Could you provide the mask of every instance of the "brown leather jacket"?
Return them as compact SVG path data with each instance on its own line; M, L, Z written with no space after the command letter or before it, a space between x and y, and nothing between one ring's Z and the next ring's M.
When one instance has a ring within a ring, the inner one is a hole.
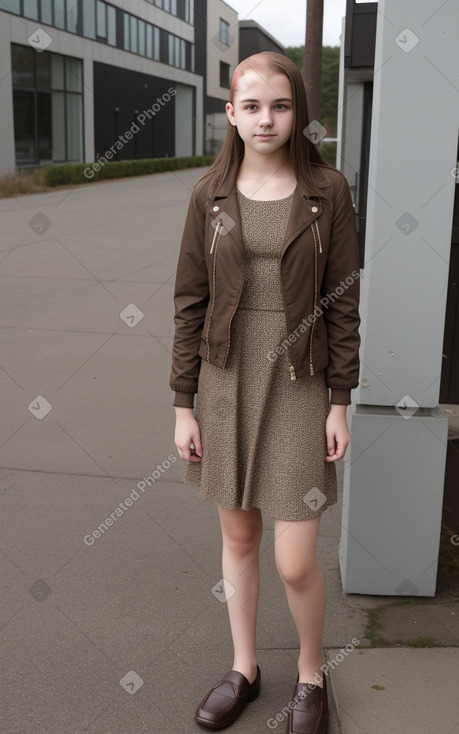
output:
M285 303L286 330L284 343L274 345L266 358L274 362L281 353L287 352L291 380L313 375L325 368L326 384L331 390L330 403L350 404L350 390L358 386L359 366L359 260L357 231L349 186L344 176L336 168L314 165L313 169L317 183L327 198L311 197L299 183L295 191L281 255L280 271ZM237 168L236 164L217 193L210 198L206 187L197 195L193 189L184 229L177 269L175 291L175 329L170 386L176 393L174 405L192 407L202 358L221 368L225 368L230 346L231 322L238 306L245 275L245 256L236 186Z

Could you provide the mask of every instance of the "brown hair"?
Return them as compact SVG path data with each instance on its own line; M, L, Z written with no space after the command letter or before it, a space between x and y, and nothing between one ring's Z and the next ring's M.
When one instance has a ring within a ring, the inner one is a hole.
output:
M290 162L295 172L297 180L312 191L315 195L323 196L323 190L318 188L311 170L311 164L323 165L329 168L333 168L321 155L317 147L303 132L310 122L308 113L306 93L303 78L296 64L287 57L277 52L264 51L245 58L236 68L232 78L230 100L233 104L234 94L238 80L247 70L252 69L259 73L269 71L273 73L284 74L290 82L292 90L294 119L291 137L289 141ZM213 194L225 179L235 160L240 164L244 155L244 143L236 128L228 121L226 137L218 154L210 169L199 180L196 186L198 190L202 190L203 185L208 184Z

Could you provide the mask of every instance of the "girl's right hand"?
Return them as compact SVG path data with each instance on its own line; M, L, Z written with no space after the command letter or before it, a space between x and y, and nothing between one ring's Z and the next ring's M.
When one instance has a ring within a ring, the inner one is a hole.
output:
M200 462L203 456L199 425L193 414L193 408L175 407L176 417L175 442L179 455L183 460L191 462ZM190 447L193 443L193 449Z

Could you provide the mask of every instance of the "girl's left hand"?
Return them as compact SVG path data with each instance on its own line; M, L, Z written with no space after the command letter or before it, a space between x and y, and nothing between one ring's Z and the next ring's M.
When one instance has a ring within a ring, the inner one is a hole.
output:
M328 462L333 462L343 458L347 447L350 441L350 434L347 422L346 413L347 405L332 404L326 422L325 431L326 429L327 450L328 454L324 460Z

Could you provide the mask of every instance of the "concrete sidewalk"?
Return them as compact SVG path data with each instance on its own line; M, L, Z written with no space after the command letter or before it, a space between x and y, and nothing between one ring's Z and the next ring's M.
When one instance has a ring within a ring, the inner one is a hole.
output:
M183 464L177 457L173 436L172 394L168 387L173 326L172 299L176 260L191 187L202 171L186 170L0 201L2 232L0 256L0 384L3 398L0 440L1 565L4 590L0 615L2 667L1 734L191 734L203 731L193 723L194 709L209 687L231 666L231 642L226 607L215 588L221 578L219 521L214 505L199 501L197 488L182 484ZM455 694L459 683L459 604L455 589L441 589L434 599L343 595L338 564L341 512L341 501L322 515L318 552L328 594L323 658L331 663L329 694L332 715L328 734L459 734L459 703ZM290 700L296 676L297 636L273 558L273 522L266 516L261 556L262 582L258 628L259 663L262 671L262 693L229 730L249 734L285 730L281 712ZM348 655L339 651L358 637L359 645ZM435 647L412 647L423 642Z

